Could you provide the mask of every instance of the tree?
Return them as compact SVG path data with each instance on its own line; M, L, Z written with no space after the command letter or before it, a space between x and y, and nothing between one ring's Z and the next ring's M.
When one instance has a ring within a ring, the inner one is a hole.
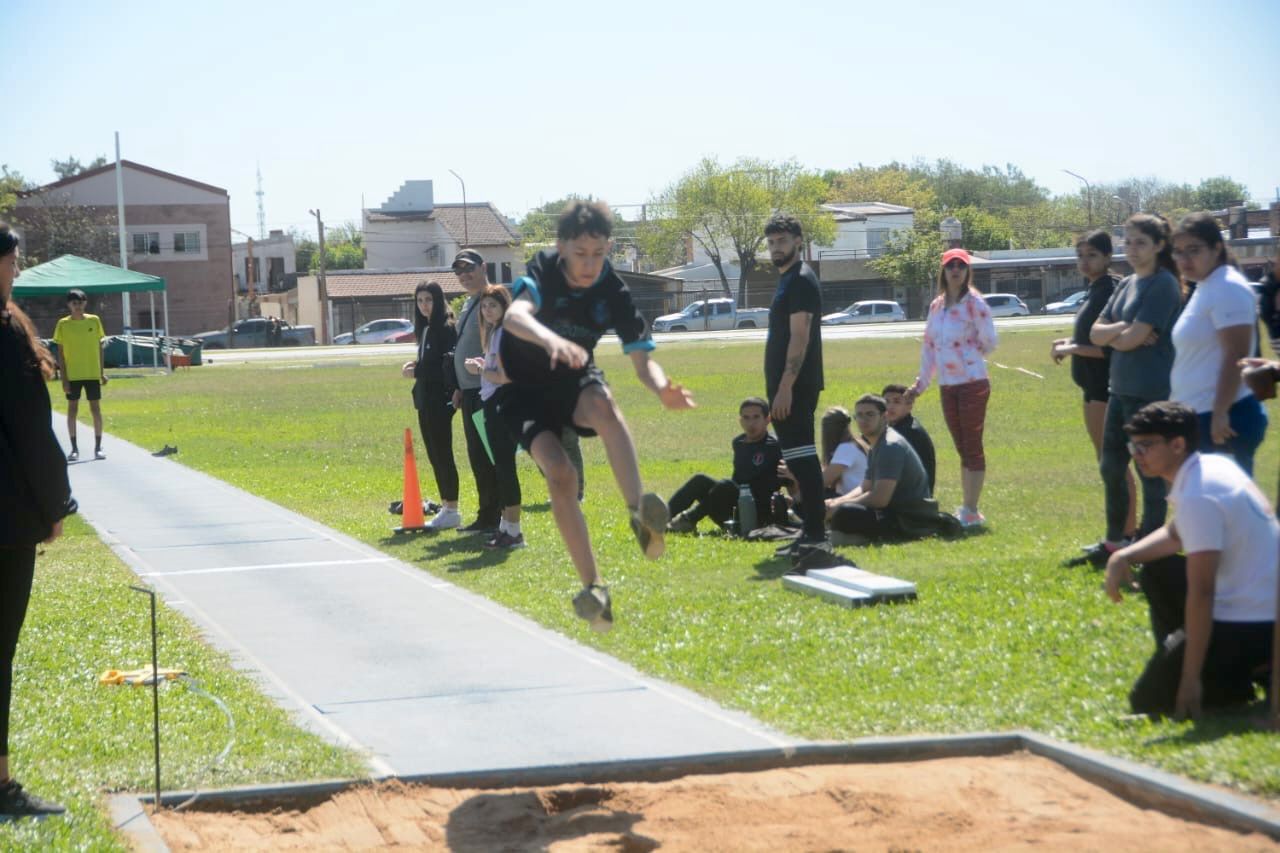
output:
M57 174L59 181L99 167L105 166L108 162L105 156L99 156L85 166L76 158L70 155L66 160L51 159L52 170Z
M1214 211L1224 209L1229 205L1241 203L1249 198L1246 186L1226 176L1218 176L1202 180L1194 192L1195 207L1202 210Z
M304 234L295 227L289 229L288 235L293 239L295 250L295 270L310 271L315 257L318 251L318 244L316 240ZM315 263L318 269L318 262Z
M17 205L20 193L32 188L17 171L11 171L6 164L0 166L0 219L6 219L10 218L14 209Z
M718 272L726 296L733 296L723 264L731 257L737 260L740 270L737 299L739 305L745 305L747 278L756 265L756 258L765 241L763 229L771 215L785 211L801 220L808 242L828 246L836 236L834 218L820 207L827 193L827 184L818 174L804 170L795 160L774 163L743 157L729 167L723 167L715 158L707 158L654 199L650 205L656 215L655 228L660 229L658 243L689 239L703 248Z
M325 268L331 270L346 269L362 269L364 265L363 235L354 222L349 221L345 223L327 228L325 234ZM313 274L319 270L319 255L317 244L306 268Z
M831 203L880 202L908 207L918 211L935 208L938 199L927 181L896 162L881 167L869 168L860 164L855 168L823 176L829 185L826 200Z
M937 275L941 255L944 250L942 237L937 228L916 228L892 238L885 254L868 262L872 269L894 284L906 288L920 288L925 294L924 303L928 303L928 294L932 288Z
M119 263L119 255L116 212L114 208L103 208L72 204L63 196L48 192L28 191L20 198L21 205L12 212L12 224L24 234L24 256L29 264L42 263L65 254L72 254L100 262L114 265Z
M540 250L553 247L556 241L557 221L560 214L567 205L575 201L593 201L593 196L584 196L572 193L562 198L547 202L528 212L518 225L522 238L526 264Z

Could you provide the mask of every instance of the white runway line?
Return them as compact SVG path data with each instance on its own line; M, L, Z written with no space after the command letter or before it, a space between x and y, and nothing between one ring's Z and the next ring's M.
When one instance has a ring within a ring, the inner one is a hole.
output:
M144 577L168 577L222 573L228 573L325 566L348 565L390 562L395 558L387 557L341 560L298 562L251 565L247 566L230 566L200 569L157 572L148 572L143 574Z

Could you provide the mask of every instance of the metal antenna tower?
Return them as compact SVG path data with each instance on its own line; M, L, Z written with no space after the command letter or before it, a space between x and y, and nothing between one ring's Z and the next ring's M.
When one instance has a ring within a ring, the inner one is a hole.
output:
M259 163L257 167L257 189L255 194L257 197L257 212L259 239L266 240L265 214L264 203L264 192L262 188L262 177Z

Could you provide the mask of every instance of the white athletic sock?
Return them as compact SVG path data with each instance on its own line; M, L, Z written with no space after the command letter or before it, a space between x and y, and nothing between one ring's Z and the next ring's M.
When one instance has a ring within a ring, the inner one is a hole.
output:
M510 533L509 528L508 522L504 519L500 519L498 527L498 533Z
M521 536L521 527L520 522L511 522L507 524L507 533L513 538Z

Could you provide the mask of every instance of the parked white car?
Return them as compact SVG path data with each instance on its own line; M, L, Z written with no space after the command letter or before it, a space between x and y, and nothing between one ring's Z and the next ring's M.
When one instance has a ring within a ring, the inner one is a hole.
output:
M883 322L906 321L905 310L896 301L878 300L868 300L853 303L841 311L824 315L821 320L821 325L840 325Z
M1047 304L1042 311L1047 314L1075 314L1082 308L1085 302L1088 292L1083 290L1071 294L1064 300Z
M1031 313L1028 307L1017 295L1010 294L993 293L995 294L983 294L983 298L990 308L992 317L1027 316Z
M725 298L715 298L691 303L678 313L663 315L653 320L651 327L653 332L673 332L760 328L768 328L769 309L738 309L733 299Z
M414 327L413 321L401 318L388 318L368 322L359 327L352 333L345 333L335 336L334 344L375 344L387 342L389 338L399 335L404 332L412 332Z

